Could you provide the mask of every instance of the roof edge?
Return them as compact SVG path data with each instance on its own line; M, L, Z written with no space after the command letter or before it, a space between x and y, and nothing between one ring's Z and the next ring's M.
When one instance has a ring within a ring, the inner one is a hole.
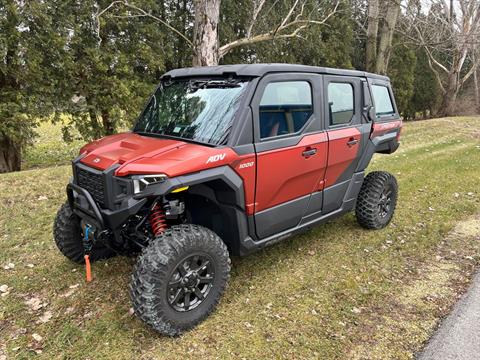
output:
M333 75L362 77L379 79L389 81L387 76L356 70L321 67L297 64L271 63L260 63L258 64L247 64L225 65L202 67L194 67L175 69L164 74L161 78L178 78L204 76L223 76L230 75L256 77L260 77L269 73L286 72L293 72L312 73Z

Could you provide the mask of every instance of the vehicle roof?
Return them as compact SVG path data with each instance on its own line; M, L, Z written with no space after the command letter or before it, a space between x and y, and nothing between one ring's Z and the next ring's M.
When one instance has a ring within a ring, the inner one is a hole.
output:
M202 67L181 68L172 70L164 74L162 78L170 77L171 78L176 78L202 76L220 76L229 74L233 74L237 76L260 77L268 73L289 72L315 73L322 74L350 76L374 78L389 81L388 77L376 74L355 70L329 68L296 64L270 63L262 63L258 64L247 64L225 65Z

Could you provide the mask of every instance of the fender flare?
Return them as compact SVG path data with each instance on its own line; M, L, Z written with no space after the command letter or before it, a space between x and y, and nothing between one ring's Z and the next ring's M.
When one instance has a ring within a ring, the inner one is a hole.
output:
M235 171L228 166L223 166L215 168L209 169L190 174L182 175L176 177L168 178L164 181L158 184L154 184L140 194L134 195L134 198L142 198L152 196L159 196L166 195L178 188L211 182L211 181L218 180L223 181L228 187L232 189L235 195L235 205L244 211L245 211L245 196L243 180L241 178Z

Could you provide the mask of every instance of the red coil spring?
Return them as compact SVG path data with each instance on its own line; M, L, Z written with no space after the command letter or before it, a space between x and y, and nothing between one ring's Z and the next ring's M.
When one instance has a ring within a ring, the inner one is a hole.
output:
M164 211L162 207L157 203L153 208L149 216L149 219L152 230L154 235L157 236L164 232L167 228L167 225Z

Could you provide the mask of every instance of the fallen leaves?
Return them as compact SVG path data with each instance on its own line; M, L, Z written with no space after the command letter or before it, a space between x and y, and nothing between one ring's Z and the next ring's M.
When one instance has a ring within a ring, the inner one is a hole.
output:
M36 333L34 333L33 335L32 333L32 337L35 341L39 342L42 342L43 341L43 337Z
M4 268L2 269L6 270L10 270L15 268L15 264L13 263L8 263L2 267Z
M8 285L4 284L5 285L1 285L0 288L1 297L3 297L7 296L10 292L10 287L9 289Z
M77 284L76 284L69 286L69 290L68 290L64 293L59 296L65 298L69 297L74 294L77 289L80 285L78 282Z
M39 298L37 297L33 297L25 301L25 304L29 307L31 311L37 311L46 306L48 304L41 302L43 301Z
M49 321L53 316L52 312L50 311L45 311L41 317L40 315L39 322L41 323L45 323Z

